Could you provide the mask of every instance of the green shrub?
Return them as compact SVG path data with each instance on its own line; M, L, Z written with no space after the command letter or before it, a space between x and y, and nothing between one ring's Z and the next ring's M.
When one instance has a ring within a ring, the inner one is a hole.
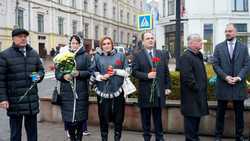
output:
M180 98L180 78L179 74L180 75L178 71L172 71L170 72L171 84L171 91L173 92L169 95L167 99L172 100L179 100ZM211 100L215 100L214 91L214 86L212 86L208 85L208 99ZM215 74L213 70L212 65L208 64L206 66L207 75L208 77L208 81L212 76L216 75ZM138 88L138 80L137 80L133 77L131 77L131 81L134 83L137 88ZM137 92L136 92L132 94L128 97L135 98L137 97L139 93Z
M170 73L171 83L171 89L172 93L167 97L167 99L172 100L179 100L180 98L180 81L179 72L175 71L171 71ZM207 64L205 65L208 79L207 81L216 74L214 72L211 64ZM214 86L208 85L208 100L215 100L214 90ZM131 76L131 80L133 83L137 88L138 91L138 87L139 83L138 80ZM129 98L137 98L139 93L137 90L136 92L130 95L129 94ZM94 94L93 90L91 93L92 97ZM247 80L250 80L250 76L248 76Z

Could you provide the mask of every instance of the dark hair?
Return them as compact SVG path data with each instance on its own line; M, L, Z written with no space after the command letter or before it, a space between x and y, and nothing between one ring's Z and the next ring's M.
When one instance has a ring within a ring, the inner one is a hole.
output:
M114 47L113 40L109 37L105 36L107 37L104 37L101 39L99 44L101 49L102 49L102 45L105 39L106 40L110 40L112 46L112 50Z
M81 40L79 36L77 35L72 35L70 38L70 44L73 39L77 40L78 43L81 44Z

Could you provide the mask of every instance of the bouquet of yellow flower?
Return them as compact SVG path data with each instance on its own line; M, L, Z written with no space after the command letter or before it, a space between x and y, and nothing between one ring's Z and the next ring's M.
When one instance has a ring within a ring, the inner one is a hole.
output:
M75 73L76 68L76 64L74 59L75 55L74 53L70 52L63 52L65 53L58 54L53 60L56 65L56 67L61 73L65 74L69 74L73 75L74 71ZM76 93L76 85L75 87L76 83L74 78L73 80L70 80L69 82L71 86L73 93L75 99L78 99L78 97Z
M74 60L75 54L71 52L66 52L64 53L59 54L52 60L55 62L56 66L60 72L67 74L68 74L72 73L75 69L75 65L76 65Z

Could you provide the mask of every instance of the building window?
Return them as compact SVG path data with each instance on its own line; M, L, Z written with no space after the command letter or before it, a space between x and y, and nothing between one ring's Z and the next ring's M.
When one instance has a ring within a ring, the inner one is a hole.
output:
M17 14L17 24L19 28L24 28L24 16L23 13L24 15L24 10L22 9L18 9Z
M234 25L237 30L237 32L242 33L247 33L247 24L245 23L235 23ZM248 36L245 34L240 34L237 36L237 40L239 40L242 44L247 45L248 45Z
M113 18L115 21L116 17L116 7L113 7Z
M123 10L120 10L120 22L123 22Z
M77 32L77 21L74 20L72 23L72 28L73 34L76 34Z
M162 14L163 12L163 17L166 17L166 0L163 0L163 9Z
M234 24L234 25L237 30L237 32L247 32L247 24L243 23L239 24Z
M108 35L108 28L105 27L103 31L105 37L106 36Z
M95 39L98 40L99 38L99 27L97 26L95 26Z
M175 13L175 0L168 0L168 16L174 15Z
M103 14L105 18L107 15L107 3L103 3Z
M64 18L62 17L58 17L58 31L59 35L63 35L63 26Z
M44 32L44 15L40 14L37 15L38 25L38 32Z
M97 14L98 6L98 0L94 0L94 13Z
M136 26L136 15L134 15L133 18L133 25Z
M113 38L114 42L117 42L117 31L115 30L113 30Z
M72 7L75 8L76 8L76 0L72 0Z
M87 11L88 5L88 0L84 0L84 11Z
M124 33L122 30L120 33L120 43L123 43Z
M130 24L130 13L128 11L127 16L127 24Z
M85 31L84 35L86 39L88 39L88 35L89 25L90 24L86 23L84 25L84 31Z
M248 0L232 0L232 11L239 12L248 12Z
M204 44L204 53L207 55L211 55L213 50L213 24L204 24L204 28L203 26L204 32L203 38L206 42Z
M58 0L58 3L61 4L62 4L62 0Z

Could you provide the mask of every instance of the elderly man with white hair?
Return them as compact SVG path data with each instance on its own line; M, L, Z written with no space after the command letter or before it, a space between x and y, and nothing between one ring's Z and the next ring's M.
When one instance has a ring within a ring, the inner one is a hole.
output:
M199 134L198 136L200 120L202 116L204 116L208 114L207 91L207 77L205 67L203 61L203 56L201 52L200 53L200 49L202 49L202 40L199 34L191 34L188 38L188 48L183 54L181 57L180 62L180 70L181 92L181 112L184 117L184 126L186 141L199 141Z

